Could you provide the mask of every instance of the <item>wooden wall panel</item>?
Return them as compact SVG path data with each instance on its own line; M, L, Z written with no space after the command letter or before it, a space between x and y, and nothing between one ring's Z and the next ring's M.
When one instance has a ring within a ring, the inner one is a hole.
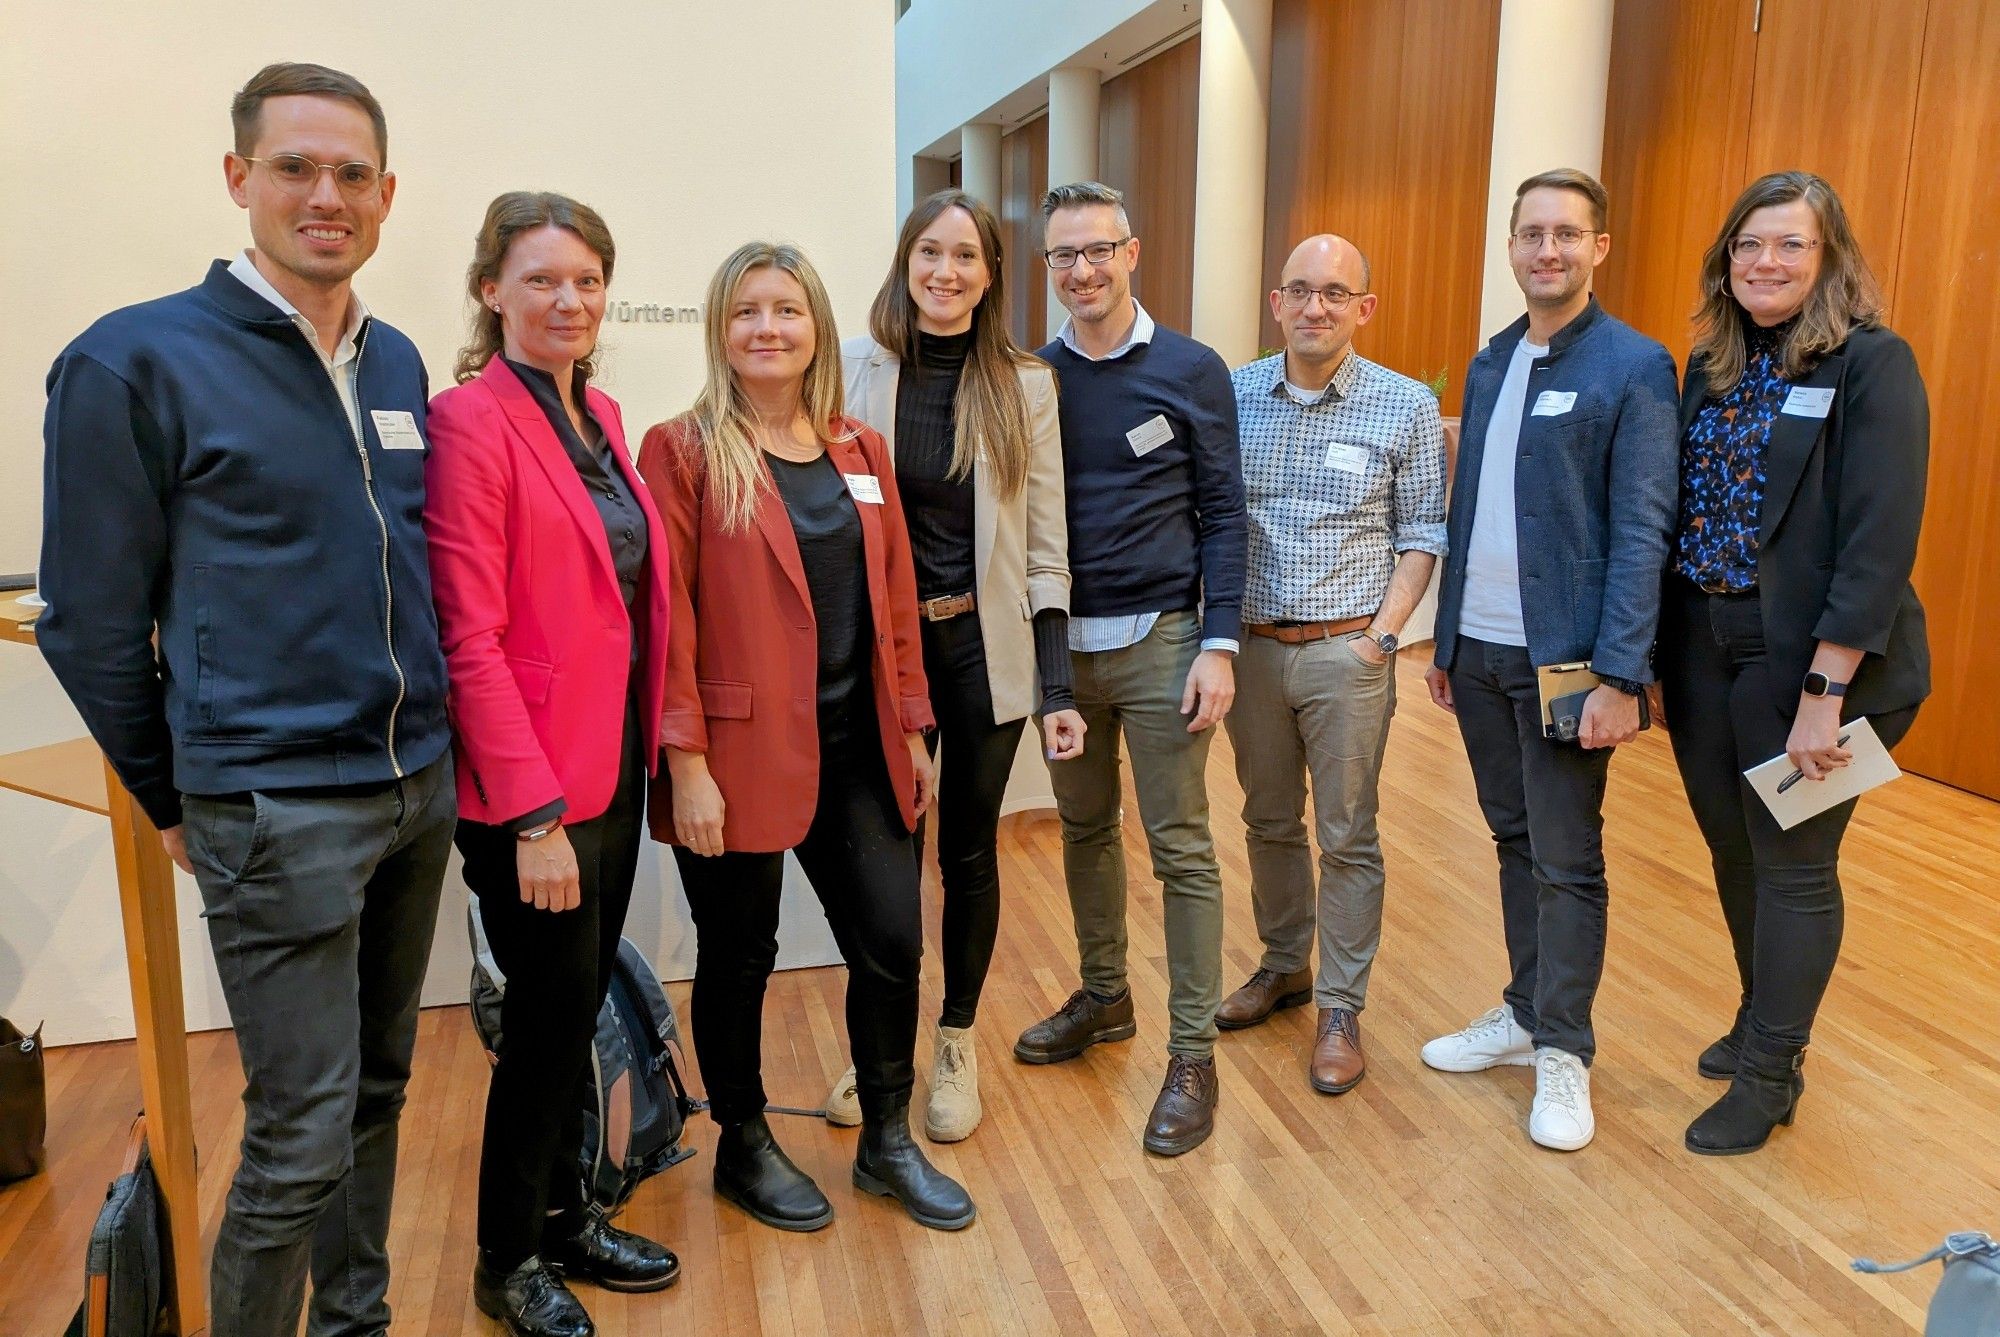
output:
M1991 162L2000 134L2000 7L1980 0L1931 0L1911 156L1893 326L1912 343L1928 387L1932 419L1929 487L1915 583L1927 607L1934 666L1934 694L1897 756L1907 768L2000 799L2000 696L1992 688L1996 620L2000 622L2000 453L1992 448L1994 406L2000 401L2000 254L1992 233L2000 212L2000 179Z
M1278 0L1274 7L1265 269L1271 287L1296 241L1319 232L1337 232L1361 247L1371 260L1379 311L1356 341L1365 356L1427 381L1441 370L1448 374L1443 411L1456 414L1465 366L1485 336L1478 328L1499 17L1499 0ZM1275 347L1280 335L1266 312L1261 341Z
M1185 333L1191 324L1192 255L1200 41L1198 37L1177 44L1105 83L1100 91L1099 178L1124 192L1135 235L1141 239L1140 263L1134 277L1134 294L1159 323Z
M1019 344L1032 350L1045 343L1045 315L1049 298L1046 267L1041 259L1041 200L1047 190L1048 122L1044 115L1004 135L1002 142L1002 197L1001 220L1011 330Z

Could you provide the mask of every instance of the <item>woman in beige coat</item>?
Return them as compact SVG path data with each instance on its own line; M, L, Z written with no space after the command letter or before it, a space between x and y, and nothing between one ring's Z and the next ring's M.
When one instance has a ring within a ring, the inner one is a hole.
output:
M925 1127L933 1141L956 1141L970 1134L981 1119L972 1026L997 934L999 895L996 837L1000 808L1027 714L1039 716L1045 755L1055 761L1081 754L1085 726L1073 703L1067 641L1068 574L1063 470L1054 377L1047 365L1015 345L1007 329L999 224L986 204L953 189L923 200L905 220L890 269L870 312L870 336L843 344L848 410L882 434L892 451L915 563L925 666L938 727L927 739L933 752L944 743L936 822L943 893L942 946L946 976ZM859 1121L852 1067L829 1095L827 1118L839 1125Z

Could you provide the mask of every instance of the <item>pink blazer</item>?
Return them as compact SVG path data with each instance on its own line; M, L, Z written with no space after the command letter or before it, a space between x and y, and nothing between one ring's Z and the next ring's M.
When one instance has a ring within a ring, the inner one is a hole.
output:
M618 405L593 387L585 397L647 518L649 563L637 605L628 619L601 518L553 427L521 379L496 356L476 379L441 392L430 403L425 521L436 606L446 660L460 813L470 820L502 824L562 798L570 822L598 817L609 807L620 767L631 635L641 636L639 698L648 771L657 770L671 600L667 538L651 499L628 458Z

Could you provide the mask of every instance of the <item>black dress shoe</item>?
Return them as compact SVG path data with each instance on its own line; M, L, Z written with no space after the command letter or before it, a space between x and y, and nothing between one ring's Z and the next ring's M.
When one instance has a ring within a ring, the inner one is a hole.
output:
M564 1284L536 1257L532 1257L504 1275L489 1268L483 1258L474 1264L473 1291L476 1305L482 1313L503 1323L512 1337L594 1337L596 1330L586 1310Z
M1803 1049L1798 1047L1766 1048L1747 1038L1728 1092L1689 1126L1683 1139L1687 1150L1696 1154L1716 1156L1745 1154L1763 1147L1777 1126L1791 1126L1804 1085L1802 1071Z
M583 1229L560 1243L545 1242L542 1257L548 1268L563 1277L586 1281L608 1291L638 1293L662 1290L677 1282L681 1270L676 1255L659 1243L612 1226L599 1214L592 1210Z
M864 1098L864 1118L851 1179L856 1188L874 1195L894 1197L916 1222L934 1229L953 1231L968 1227L976 1218L976 1208L963 1186L931 1165L910 1133L907 1095L871 1106Z
M764 1224L789 1231L814 1231L833 1220L833 1206L814 1181L794 1164L776 1144L762 1113L742 1123L723 1125L717 1144L712 1184L718 1194Z

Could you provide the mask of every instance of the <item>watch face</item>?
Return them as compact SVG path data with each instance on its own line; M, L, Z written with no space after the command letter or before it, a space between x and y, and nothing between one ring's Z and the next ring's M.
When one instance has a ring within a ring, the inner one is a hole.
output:
M1385 655L1394 655L1399 647L1398 638L1392 634L1383 634L1378 642L1378 646Z
M1809 671L1805 677L1803 685L1803 693L1814 696L1823 696L1827 694L1830 683L1827 675L1818 671Z

